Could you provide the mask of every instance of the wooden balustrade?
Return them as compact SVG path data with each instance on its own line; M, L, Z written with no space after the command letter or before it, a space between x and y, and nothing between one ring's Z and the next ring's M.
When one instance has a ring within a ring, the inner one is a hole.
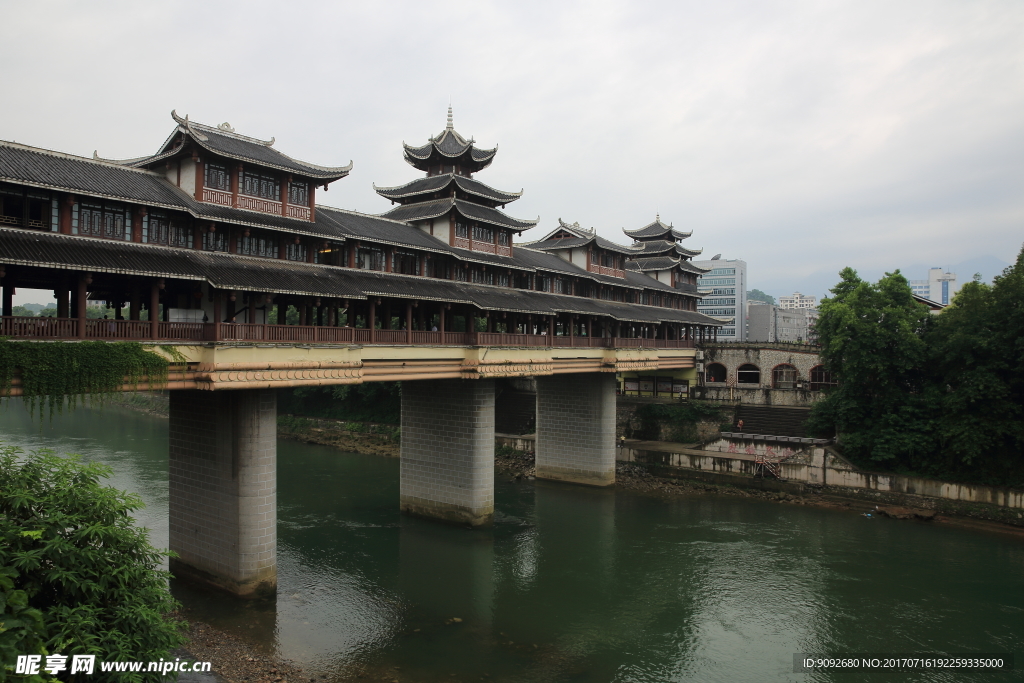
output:
M411 334L406 330L370 330L364 328L232 323L161 322L157 324L158 341L198 342L228 341L244 342L354 344L407 345ZM411 335L412 345L436 345L583 348L694 348L694 340L675 340L644 338L557 336L511 333L414 331ZM78 339L77 318L1 317L0 322L0 336L18 339ZM152 325L147 321L88 319L86 323L86 338L114 341L152 339Z

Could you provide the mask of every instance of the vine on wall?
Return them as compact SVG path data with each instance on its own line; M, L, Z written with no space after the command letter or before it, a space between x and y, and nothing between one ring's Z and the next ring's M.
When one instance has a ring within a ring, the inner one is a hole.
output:
M5 394L11 387L15 373L20 372L22 393L32 414L45 408L48 416L61 412L66 399L70 409L87 397L117 391L126 383L137 386L144 381L156 385L166 383L169 363L167 359L148 350L136 342L119 342L111 343L99 341L65 342L15 342L0 338L0 394Z

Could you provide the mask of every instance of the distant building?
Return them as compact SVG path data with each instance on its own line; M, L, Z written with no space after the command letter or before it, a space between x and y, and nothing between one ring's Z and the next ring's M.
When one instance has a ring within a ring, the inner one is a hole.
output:
M747 308L747 341L766 342L811 342L816 340L814 328L819 316L817 309L783 309L782 307L769 304L752 302Z
M813 296L806 296L796 291L792 296L783 296L779 298L779 307L786 310L817 309L817 299Z
M704 298L698 302L697 312L723 320L728 320L718 332L718 339L722 341L747 341L747 332L744 318L747 305L747 265L745 261L737 259L729 260L716 258L711 260L690 262L695 266L710 270L697 278L697 285Z
M910 280L909 283L914 294L937 303L948 305L955 294L960 288L956 274L937 267L929 269L928 280Z

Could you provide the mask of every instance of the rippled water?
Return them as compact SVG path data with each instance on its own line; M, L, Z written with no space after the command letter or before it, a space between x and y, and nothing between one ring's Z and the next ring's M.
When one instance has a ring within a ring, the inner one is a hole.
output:
M471 532L398 515L398 461L284 441L279 443L279 592L275 602L242 602L175 584L175 591L196 616L241 635L330 678L359 671L402 681L660 682L665 681L1018 681L1010 671L981 674L886 672L793 674L794 652L1024 652L1024 544L1018 538L912 522L865 518L851 513L708 495L668 500L633 493L497 479L495 528ZM48 446L109 463L116 471L112 484L139 493L150 506L139 519L151 529L155 545L166 546L166 421L120 409L82 410L57 418L41 431L15 403L0 413L0 438L29 448Z

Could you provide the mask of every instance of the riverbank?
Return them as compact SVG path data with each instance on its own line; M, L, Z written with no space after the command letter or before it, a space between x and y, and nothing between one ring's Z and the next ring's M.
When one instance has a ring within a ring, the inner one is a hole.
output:
M293 683L315 680L313 676L303 671L301 667L279 657L267 654L248 642L202 622L191 621L186 635L188 641L184 648L196 661L211 662L211 669L218 679L231 683Z

